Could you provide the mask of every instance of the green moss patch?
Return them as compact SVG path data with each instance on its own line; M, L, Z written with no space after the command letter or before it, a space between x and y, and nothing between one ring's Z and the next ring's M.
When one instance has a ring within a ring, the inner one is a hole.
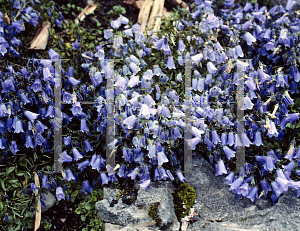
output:
M195 202L196 197L196 193L194 189L188 184L184 182L185 183L182 183L173 195L174 199L175 214L177 216L179 223L183 217L184 218L188 213L190 209L191 208L192 208ZM184 209L184 204L187 207L185 208Z
M156 204L152 205L149 209L148 215L156 222L156 226L160 227L161 225L161 219L157 217L157 210L159 203L158 201Z

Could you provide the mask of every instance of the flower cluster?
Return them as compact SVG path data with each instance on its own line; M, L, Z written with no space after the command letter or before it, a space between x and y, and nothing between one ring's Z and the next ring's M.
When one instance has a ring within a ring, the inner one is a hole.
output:
M123 178L139 181L140 186L146 190L152 180L186 180L182 172L185 142L193 150L200 151L215 166L216 176L226 174L225 182L230 185L229 190L241 197L245 197L253 201L258 198L259 192L268 196L275 202L289 187L296 189L298 197L300 193L299 181L292 177L299 174L300 147L296 147L298 140L293 140L286 155L282 158L281 151L266 147L267 142L281 141L287 136L286 129L299 118L299 113L288 108L296 103L292 96L299 93L300 76L297 64L300 55L299 36L299 20L291 10L294 1L288 1L286 8L279 6L268 10L249 3L234 10L234 1L226 1L220 16L215 15L210 1L197 0L193 11L184 19L177 19L168 33L142 32L139 23L129 27L129 21L123 15L111 22L111 28L104 31L105 44L96 46L96 51L83 52L81 67L89 78L79 79L75 74L74 67L62 68L61 83L55 74L54 60L60 58L60 54L50 48L48 60L32 60L32 67L7 66L0 74L1 93L0 98L0 147L3 160L9 155L16 156L23 150L50 155L53 141L53 131L61 125L56 119L54 86L61 84L63 102L70 105L63 105L62 119L64 134L72 124L76 134L64 135L62 152L58 160L64 164L64 180L78 182L78 175L90 171L98 172L97 178L92 181L88 178L81 181L83 194L91 193L96 184L107 184ZM16 21L9 25L0 20L0 50L2 57L21 42L15 37L7 38L23 30L23 21ZM106 163L103 147L107 139L108 115L114 110L115 130L110 132L115 137L106 148L112 149L120 162L119 168L114 168ZM57 200L68 198L66 186L59 184L51 177L41 173L42 188L56 188ZM241 146L246 148L246 162L243 170L238 174L233 174L237 151ZM89 108L80 102L92 96L94 91L94 105ZM30 23L35 24L33 11L26 8L25 18L30 14ZM191 89L185 88L188 76L186 70L189 62ZM187 125L191 125L191 139L184 140ZM244 113L244 126L236 117L237 110ZM114 76L114 90L108 89L109 79ZM77 40L72 45L72 49L78 50L81 43ZM17 0L13 6L18 10L21 3ZM110 100L114 100L114 109L110 108ZM64 18L56 19L58 27ZM30 191L35 191L36 187L32 182ZM241 103L236 104L236 98L240 98ZM190 111L191 119L186 116Z

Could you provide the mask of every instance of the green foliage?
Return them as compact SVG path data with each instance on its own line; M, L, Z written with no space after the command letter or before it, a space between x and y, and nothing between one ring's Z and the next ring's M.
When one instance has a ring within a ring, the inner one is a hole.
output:
M124 7L120 6L116 6L118 5L112 7L114 8L107 13L117 16L119 16L120 14L124 14L126 13L126 9Z
M148 213L149 216L156 222L156 226L159 226L157 227L161 226L161 219L157 217L157 210L158 206L160 203L158 202L154 204L155 205L150 206Z
M195 202L196 197L196 193L194 189L187 183L183 182L185 183L180 184L179 188L176 191L173 195L174 201L175 213L179 221L187 215L190 209L191 208L192 208ZM184 204L187 207L185 208L184 209Z
M81 215L81 220L86 222L86 227L82 230L101 230L104 228L101 221L97 216L97 209L95 205L96 202L102 200L103 198L103 190L99 188L97 192L94 188L94 191L90 194L84 195L77 194L76 189L71 195L75 196L74 195L76 194L80 199L80 203L79 201L78 206L75 210L76 214Z

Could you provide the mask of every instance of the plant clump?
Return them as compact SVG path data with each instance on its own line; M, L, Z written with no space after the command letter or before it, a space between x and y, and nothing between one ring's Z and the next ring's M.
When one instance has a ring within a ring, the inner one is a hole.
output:
M191 187L188 183L185 182L181 183L179 187L173 195L174 201L175 213L180 223L181 219L185 217L193 206L195 202L196 197L196 193L194 188Z

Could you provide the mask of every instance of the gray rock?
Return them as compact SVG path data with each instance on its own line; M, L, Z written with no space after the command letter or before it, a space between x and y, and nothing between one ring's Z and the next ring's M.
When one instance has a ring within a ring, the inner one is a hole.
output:
M161 230L155 224L153 220L148 214L149 208L158 202L160 203L158 207L157 216L162 220L161 229L175 231L180 229L180 224L177 219L174 209L173 198L171 193L175 191L175 187L169 182L160 182L152 182L145 192L142 188L138 190L136 200L133 204L129 205L122 202L122 199L116 200L116 196L119 190L115 189L104 189L104 195L103 199L95 204L98 210L98 218L106 224L106 230L121 230L123 231L128 230Z
M152 218L149 216L147 211L143 210L139 210L136 206L132 205L127 205L123 203L122 204L121 198L112 208L109 203L108 200L102 200L96 203L96 206L98 210L98 215L99 219L105 222L124 226L132 224L136 224L141 223L148 221L152 221Z
M46 197L45 201L46 207L42 206L41 205L41 209L42 213L46 212L49 209L54 206L56 199L54 195L49 191L47 191L44 193L45 199Z
M289 191L280 198L278 203L272 206L269 200L262 198L253 203L247 199L239 199L233 194L228 191L229 187L226 183L223 182L224 177L222 176L215 177L213 167L203 159L200 159L199 156L193 156L193 174L185 174L187 181L196 191L197 197L194 207L199 219L188 226L187 231L191 231L208 230L213 231L215 230L230 231L234 230L239 231L253 230L262 231L271 231L300 230L300 224L297 222L300 217L300 210L299 212L300 201L296 198L294 190L289 189Z
M167 227L171 230L179 230L180 226L175 213L173 201L172 192L175 192L175 189L171 182L155 182L148 187L146 191L141 188L138 192L137 200L135 201L135 205L144 209L148 211L151 206L158 202L159 202L157 213L158 217L162 220L161 227Z

